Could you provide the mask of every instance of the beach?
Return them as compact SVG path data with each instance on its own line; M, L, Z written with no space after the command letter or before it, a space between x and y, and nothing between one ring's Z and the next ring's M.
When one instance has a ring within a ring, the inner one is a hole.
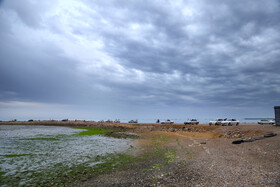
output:
M131 138L129 135L137 135L137 138L133 138L130 148L126 153L127 157L118 159L116 167L109 166L105 171L93 174L85 173L69 183L64 183L65 186L174 186L280 186L280 167L279 163L280 155L280 128L272 125L242 124L238 126L210 126L206 124L195 125L173 124L152 124L104 123L76 121L61 122L52 121L42 121L40 122L9 122L12 124L40 125L57 126L94 127L112 129L118 129L116 132L110 134L126 134L119 137L124 139ZM277 133L278 135L239 144L231 144L235 140L249 140L263 136L270 133ZM61 186L60 182L51 184L54 185Z

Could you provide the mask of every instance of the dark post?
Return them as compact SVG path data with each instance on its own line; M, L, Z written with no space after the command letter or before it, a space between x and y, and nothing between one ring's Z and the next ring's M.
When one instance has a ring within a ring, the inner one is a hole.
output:
M275 125L279 125L280 127L280 106L274 106L275 114Z

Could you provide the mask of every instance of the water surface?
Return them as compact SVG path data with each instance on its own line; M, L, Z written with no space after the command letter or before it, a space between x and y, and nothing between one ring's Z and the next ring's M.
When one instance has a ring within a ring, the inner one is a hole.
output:
M96 156L102 156L111 153L116 153L123 152L129 148L131 143L131 139L120 139L98 135L86 136L75 136L80 132L85 130L83 129L75 129L67 127L45 126L10 125L0 125L0 169L1 175L6 177L8 176L21 178L23 174L26 181L26 176L31 175L35 172L43 172L55 166L68 166L70 167L82 163L86 163L89 165L93 165L98 164L93 161ZM32 176L28 181L32 180Z

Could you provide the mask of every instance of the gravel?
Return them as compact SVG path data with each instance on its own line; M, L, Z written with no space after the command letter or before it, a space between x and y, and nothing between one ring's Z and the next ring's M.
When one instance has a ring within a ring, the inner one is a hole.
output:
M191 135L189 131L184 134L184 132L173 131L169 132L157 132L153 131L143 132L139 141L148 136L153 136L153 133L161 134L168 137L168 144L165 145L177 149L177 161L166 165L161 169L148 172L142 170L160 161L155 157L154 159L135 163L125 168L92 178L74 183L73 186L166 186L232 186L280 186L280 128L273 126L262 126L258 125L242 126L235 127L222 127L211 129L212 133L222 132L223 136L212 138L203 138L203 136L196 137ZM256 138L272 132L278 133L278 135L273 137L263 139L252 142L245 142L241 144L232 144L232 141L241 138ZM185 149L192 153L192 158L189 160L189 154L184 153ZM206 130L200 130L200 133L210 133ZM176 142L180 141L180 147ZM140 144L139 148L143 149Z

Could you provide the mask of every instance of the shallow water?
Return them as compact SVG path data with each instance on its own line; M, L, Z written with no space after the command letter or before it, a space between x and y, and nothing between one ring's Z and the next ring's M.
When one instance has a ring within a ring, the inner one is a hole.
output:
M105 155L109 153L117 153L125 151L130 147L131 139L118 139L99 135L85 136L71 136L85 130L81 129L75 129L67 127L43 126L32 126L0 125L0 172L4 172L4 176L19 176L23 173L34 171L43 171L48 168L56 165L69 166L87 162L91 160L95 157ZM93 165L97 163L87 163Z

